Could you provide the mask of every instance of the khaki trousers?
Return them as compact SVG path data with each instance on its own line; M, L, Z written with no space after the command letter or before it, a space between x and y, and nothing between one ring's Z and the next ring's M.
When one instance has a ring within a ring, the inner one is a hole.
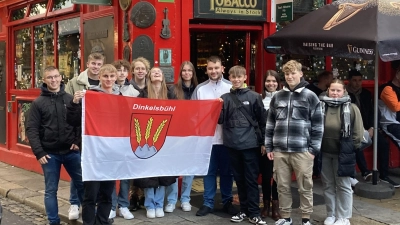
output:
M274 178L277 183L280 210L282 218L290 218L292 209L292 198L291 189L292 173L294 170L298 186L298 191L300 195L300 208L302 212L302 218L309 218L313 211L313 179L312 181L313 164L314 160L309 152L293 153L274 152Z

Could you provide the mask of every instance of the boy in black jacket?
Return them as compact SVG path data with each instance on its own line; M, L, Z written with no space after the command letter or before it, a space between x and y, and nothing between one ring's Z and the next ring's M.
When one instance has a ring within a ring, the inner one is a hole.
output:
M230 92L221 96L221 101L223 101L223 106L218 123L223 125L223 137L224 145L228 148L234 177L237 186L240 203L240 212L231 218L231 222L240 222L247 217L249 217L249 221L254 224L267 224L260 218L258 181L257 183L259 172L259 157L266 153L264 145L266 118L266 112L263 104L261 95L245 87L245 82L247 77L245 68L240 66L234 66L229 71L229 79L232 83L232 88Z

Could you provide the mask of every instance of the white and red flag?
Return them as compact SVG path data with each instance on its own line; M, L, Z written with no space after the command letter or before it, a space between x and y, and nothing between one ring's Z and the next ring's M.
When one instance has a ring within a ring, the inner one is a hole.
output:
M208 170L213 138L222 105L218 100L198 100L194 101L182 100L160 100L126 97L88 91L83 99L82 108L82 173L84 181L129 179L159 176L206 175Z

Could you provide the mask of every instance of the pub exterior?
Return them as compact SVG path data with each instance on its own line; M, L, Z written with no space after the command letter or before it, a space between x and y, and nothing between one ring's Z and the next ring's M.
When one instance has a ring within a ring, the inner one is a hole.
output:
M235 65L245 66L248 76L247 84L256 91L261 92L263 87L263 74L269 69L279 70L280 63L288 56L278 56L266 53L262 45L264 39L276 31L280 25L271 18L271 9L275 7L271 0L27 0L0 0L0 161L29 170L41 173L42 169L32 153L25 132L25 124L30 104L40 93L39 87L42 83L42 76L44 68L51 65L58 67L65 83L86 69L87 56L92 52L102 52L105 56L107 64L117 59L125 59L129 61L140 56L147 58L153 66L159 66L163 71L169 84L177 81L181 62L188 60L194 64L199 82L207 79L205 72L206 59L212 55L219 55L222 59L226 75L229 68ZM321 0L294 0L293 5L294 17L303 15L313 9L316 4L326 4ZM301 63L310 64L311 72L318 68L330 70L335 59L327 56L321 60L300 59ZM391 167L400 167L400 156L393 144L391 154ZM384 81L389 80L391 76L390 66L382 63L381 73L387 75ZM369 166L372 160L371 151L366 150L366 156ZM364 86L370 89L373 87L373 80L367 80ZM306 79L311 80L313 75L306 74ZM61 176L67 180L66 173Z

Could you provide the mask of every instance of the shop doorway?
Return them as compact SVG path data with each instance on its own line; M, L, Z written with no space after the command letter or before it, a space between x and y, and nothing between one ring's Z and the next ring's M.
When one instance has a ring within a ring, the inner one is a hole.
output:
M260 38L261 32L255 31L231 30L218 30L207 31L195 29L192 29L190 34L191 40L190 44L191 48L191 61L194 65L196 69L196 74L200 83L208 79L206 72L207 58L213 55L219 56L222 60L222 64L225 68L224 73L224 77L228 80L228 72L231 67L238 65L245 67L247 72L248 78L247 83L253 90L257 79L257 74L261 69L261 65L256 62L261 62L261 57L257 55L257 49L260 49Z
M6 68L6 45L5 41L0 41L0 144L5 144L6 142L6 72L5 74Z

